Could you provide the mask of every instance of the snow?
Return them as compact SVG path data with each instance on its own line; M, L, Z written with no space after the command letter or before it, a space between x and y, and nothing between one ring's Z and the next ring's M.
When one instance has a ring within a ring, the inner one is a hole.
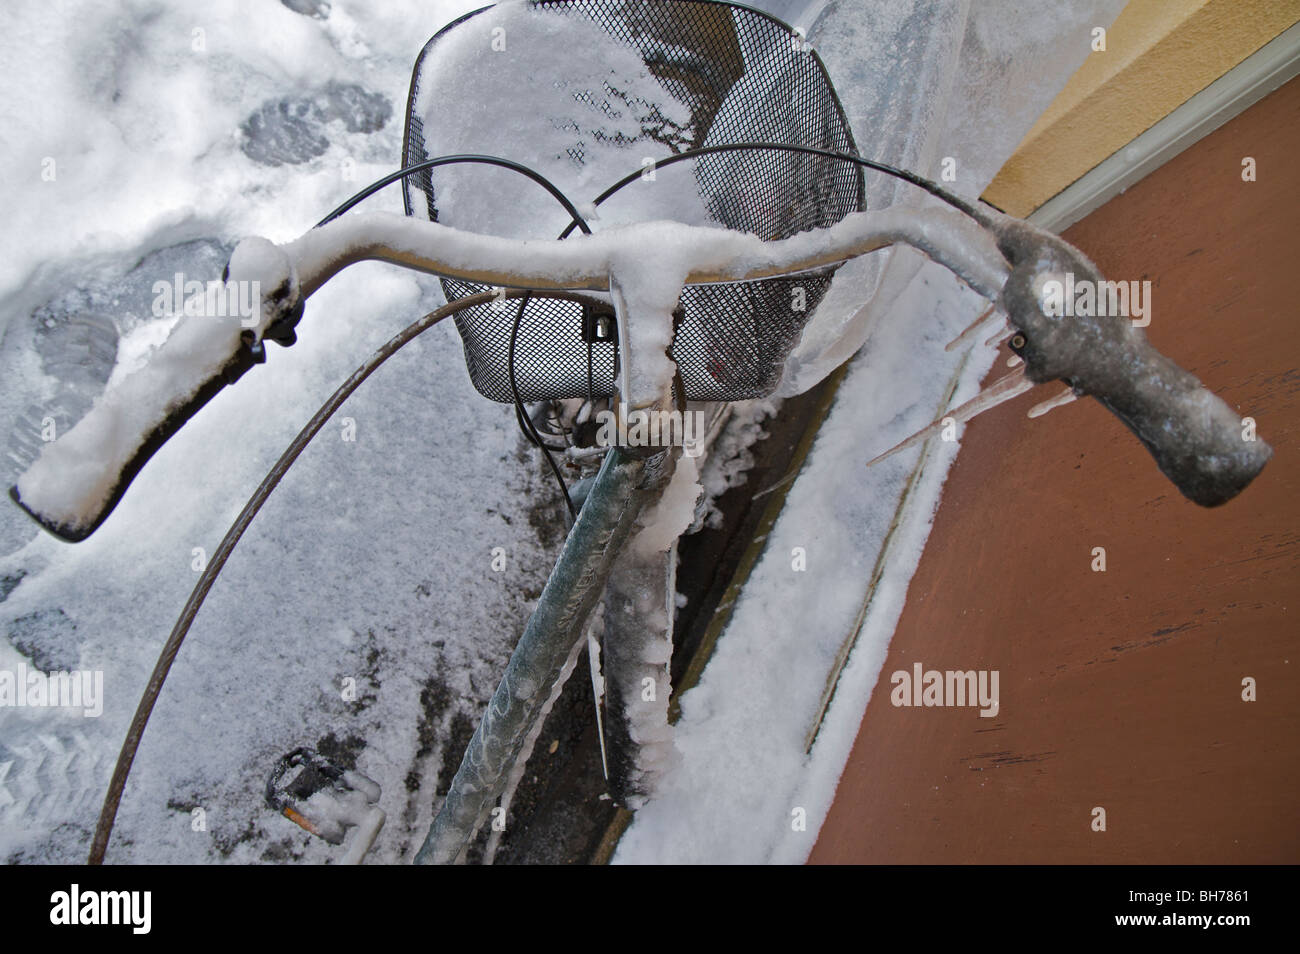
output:
M648 408L671 408L675 363L668 354L673 342L675 324L674 313L686 280L705 248L715 251L731 242L732 235L716 229L696 229L671 223L663 222L625 227L577 245L583 251L613 233L619 242L607 257L611 291L618 319L621 399L632 412ZM709 235L707 240L683 240L686 235Z
M983 294L996 295L1006 278L1006 266L991 236L958 211L944 206L853 213L829 228L767 243L750 234L661 220L612 227L595 235L580 235L567 240L511 240L385 213L356 213L309 232L282 247L293 262L305 292L311 293L346 264L365 259L385 260L469 280L520 287L604 290L613 272L634 281L731 281L815 268L898 243L911 245L946 265Z
M85 530L105 505L122 472L147 437L203 384L217 376L240 345L240 336L246 329L261 334L275 314L265 310L252 321L239 314L187 314L174 324L164 342L150 353L141 367L111 385L79 423L52 443L46 444L40 456L16 483L24 506L68 530ZM289 257L266 239L250 239L238 245L230 262L231 282L249 282L264 295L281 286L293 286Z
M697 504L703 491L699 478L697 459L683 454L678 460L673 474L659 498L639 520L646 528L637 534L631 544L644 559L651 554L669 550L680 536L691 527L695 519Z

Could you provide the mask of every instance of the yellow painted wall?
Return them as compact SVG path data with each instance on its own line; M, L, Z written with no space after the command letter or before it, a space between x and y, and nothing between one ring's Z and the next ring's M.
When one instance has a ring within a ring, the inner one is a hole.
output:
M1107 31L1105 51L1093 52L1031 130L985 192L984 199L1014 215L1025 216L1299 20L1300 0L1131 0Z

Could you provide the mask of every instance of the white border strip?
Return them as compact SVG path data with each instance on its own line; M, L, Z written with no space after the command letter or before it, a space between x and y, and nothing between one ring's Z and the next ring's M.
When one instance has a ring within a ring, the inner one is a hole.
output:
M1300 23L1295 24L1275 38L1050 199L1029 216L1028 221L1058 233L1072 225L1300 73Z

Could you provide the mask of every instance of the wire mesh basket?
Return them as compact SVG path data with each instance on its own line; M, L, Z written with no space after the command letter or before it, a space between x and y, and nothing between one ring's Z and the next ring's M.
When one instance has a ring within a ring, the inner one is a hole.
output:
M522 103L507 137L512 147L529 140L519 123L534 120L540 145L535 167L581 204L597 193L575 194L568 189L611 185L640 167L647 172L620 193L637 193L621 213L627 220L669 219L745 231L770 241L832 224L865 207L863 171L851 163L824 156L771 149L714 152L686 159L655 175L658 162L699 147L753 142L783 143L856 154L848 122L820 59L797 31L764 13L736 4L697 0L536 0L527 4L498 4L461 17L432 36L417 58L407 107L403 165L465 150L466 130L488 145L494 113L470 108L467 98L501 98L502 82ZM787 358L836 270L832 267L789 277L689 287L681 294L671 355L676 360L686 400L733 401L767 396L776 386ZM520 304L502 302L470 308L456 317L471 380L480 393L497 402L534 401L613 395L618 371L617 336L611 333L612 309L549 297L540 292ZM447 213L454 190L428 168L402 180L406 212L474 231L490 231L482 212ZM485 290L485 286L455 280L442 281L449 302ZM520 13L547 18L549 33L529 34ZM630 54L640 71L635 81L623 78L638 70L617 71ZM682 193L694 193L691 214L680 210ZM572 103L572 113L545 107L555 102ZM603 226L613 199L602 207L596 228ZM646 180L670 179L652 190L641 184ZM515 337L512 386L509 357L512 333Z

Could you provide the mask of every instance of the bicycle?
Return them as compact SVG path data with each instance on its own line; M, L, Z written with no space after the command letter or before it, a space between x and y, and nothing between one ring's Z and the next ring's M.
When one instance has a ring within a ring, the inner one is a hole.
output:
M1052 317L1043 306L1043 284L1057 274L1101 282L1096 266L1061 239L954 195L911 173L860 157L819 60L787 25L735 3L644 1L630 8L613 0L544 0L536 4L485 8L451 23L424 47L413 76L401 170L360 192L305 235L284 245L248 238L236 248L223 279L230 287L263 289L255 317L181 322L147 366L119 383L77 426L47 448L11 490L12 498L49 531L71 542L87 538L106 518L151 455L210 399L267 357L264 341L293 344L307 298L339 271L361 260L379 260L441 276L449 303L405 329L353 374L306 426L258 489L212 557L163 650L119 759L90 857L102 861L116 807L149 714L190 623L237 540L295 458L346 398L385 359L443 318L456 317L473 385L486 397L514 405L520 426L560 480L572 524L553 571L416 859L420 862L456 862L518 777L540 725L595 624L604 626L610 785L615 798L632 807L652 795L658 774L671 758L666 653L671 653L673 542L681 508L672 495L684 441L642 439L653 421L681 421L690 401L717 405L771 393L785 358L840 263L899 242L919 249L995 304L967 333L1006 316L1005 338L1022 365L946 417L959 422L1047 380L1063 380L1070 396L1093 395L1124 421L1186 497L1210 507L1244 490L1271 455L1266 442L1243 440L1238 415L1147 344L1143 332L1121 317ZM660 222L620 225L596 231L565 190L522 162L485 154L426 155L427 99L423 69L440 42L468 27L495 23L513 35L548 18L538 36L553 36L558 25L609 45L609 61L637 64L667 92L678 91L678 108L611 86L596 109L636 108L636 124L671 154L638 166L595 197L594 210L646 176L692 161L714 226ZM541 186L564 212L558 240L491 237L442 225L431 171L466 163L506 168ZM746 102L767 103L810 77L825 82L783 140L740 122L730 129L719 117L743 115ZM865 212L863 169L893 175L926 190L943 205ZM380 188L401 180L408 217L347 211ZM670 59L667 39L693 23L714 43ZM539 423L524 406L541 401L579 404ZM569 492L551 453L563 453L584 475ZM603 411L613 419L615 440L599 440L591 420ZM730 189L738 169L758 172L743 189ZM647 678L657 689L643 706L634 691ZM742 47L765 44L767 55L736 59ZM739 37L734 47L716 29L727 19ZM744 85L750 72L766 73L766 85ZM794 289L803 289L805 308L790 307ZM722 156L743 157L749 164L718 165ZM778 179L781 163L801 174Z

